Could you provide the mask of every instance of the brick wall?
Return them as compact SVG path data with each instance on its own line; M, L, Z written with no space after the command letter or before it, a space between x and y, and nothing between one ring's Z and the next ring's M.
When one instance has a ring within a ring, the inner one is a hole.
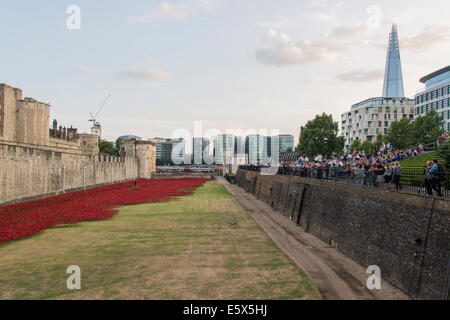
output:
M239 186L286 215L293 218L293 223L299 222L306 230L326 242L336 246L339 250L365 267L377 264L381 269L382 277L414 298L425 299L444 299L448 282L450 243L449 223L450 211L450 201L445 199L430 198L391 191L381 190L326 181L284 176L262 176L257 172L239 170L236 177L236 182ZM421 238L421 244L417 245L412 239Z

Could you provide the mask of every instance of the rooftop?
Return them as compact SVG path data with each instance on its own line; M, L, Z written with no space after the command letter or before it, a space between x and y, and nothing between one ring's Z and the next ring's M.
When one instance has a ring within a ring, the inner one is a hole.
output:
M421 83L425 83L429 80L440 75L445 73L449 71L450 71L450 65L446 67L445 67L427 75L421 78L420 81Z
M394 104L400 102L409 102L413 103L414 101L415 100L404 97L373 97L375 98L370 98L356 104L352 105L352 110L354 110L370 105L378 105L376 106L389 105Z

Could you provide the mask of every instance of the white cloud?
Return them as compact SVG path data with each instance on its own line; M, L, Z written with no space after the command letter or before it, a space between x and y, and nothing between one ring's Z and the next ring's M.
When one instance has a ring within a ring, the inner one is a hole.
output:
M185 18L187 14L184 10L178 7L176 7L167 2L164 2L159 5L159 10L166 16L176 20L181 20Z
M324 13L315 13L308 16L309 18L324 22L330 22L336 19L336 14L332 14L330 13L328 14Z
M266 33L265 40L270 43L268 47L256 50L255 54L257 61L263 64L279 66L285 66L302 65L320 62L328 62L332 61L342 52L346 51L351 47L367 41L370 37L370 31L364 25L354 26L355 27L341 26L336 27L330 34L319 40L304 40L295 42L289 36L284 33L278 33L275 29L271 29Z
M422 33L413 35L399 40L401 48L408 50L424 50L450 42L450 26L441 26L425 25L424 29Z
M122 78L123 77L144 82L158 82L163 81L169 79L170 75L166 72L164 70L153 68L147 68L143 69L138 69L121 71L119 74Z
M450 25L425 25L423 31L417 34L413 34L408 36L402 36L400 26L399 29L399 38L400 50L411 51L425 51L432 48L437 47L443 44L448 44L450 40ZM387 42L384 43L380 42L376 42L372 45L385 51L387 48Z
M311 7L312 7L331 8L339 8L343 6L344 5L344 1L332 1L335 3L331 4L330 1L322 0L314 0L309 3L310 8Z
M185 0L183 1L179 1L174 4L170 3L167 1L162 2L157 5L152 7L148 12L141 15L128 17L126 20L129 23L134 24L138 24L155 23L166 20L172 20L179 21L184 20L188 17L210 9L219 3L219 0Z
M272 29L269 29L265 36L265 40L272 41L276 39L277 35L277 31L275 29L271 28Z
M161 82L169 79L170 77L169 73L160 68L156 60L148 54L144 54L144 59L146 63L146 67L132 69L128 69L120 71L108 71L108 72L96 70L88 67L83 67L78 69L77 71L82 74L89 77L104 77L102 78L111 77L122 78L134 80L142 82L149 83Z
M336 2L332 4L327 1L319 0L315 0L310 2L308 6L319 9L319 11L306 13L302 13L301 17L328 23L336 20L338 16L338 12L340 8L344 5L343 1Z

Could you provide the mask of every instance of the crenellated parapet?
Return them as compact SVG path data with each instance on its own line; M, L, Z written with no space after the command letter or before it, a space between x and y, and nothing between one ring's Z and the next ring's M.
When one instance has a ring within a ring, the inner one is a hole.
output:
M130 158L136 158L138 162L138 174L140 178L151 178L152 173L156 171L156 143L149 141L140 140L132 139L125 142L122 146L120 153L121 156Z

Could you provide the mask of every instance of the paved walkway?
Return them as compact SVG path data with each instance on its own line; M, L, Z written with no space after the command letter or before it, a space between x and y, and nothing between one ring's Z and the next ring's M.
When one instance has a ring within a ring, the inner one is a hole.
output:
M224 186L240 203L243 207L268 234L279 247L307 274L319 290L324 299L339 300L345 300L408 299L403 292L395 288L385 281L382 281L380 290L370 290L365 287L370 274L366 273L366 269L333 247L320 240L311 234L305 232L301 227L297 227L289 218L271 209L272 208L237 186L229 184L223 177L217 177L216 181Z

